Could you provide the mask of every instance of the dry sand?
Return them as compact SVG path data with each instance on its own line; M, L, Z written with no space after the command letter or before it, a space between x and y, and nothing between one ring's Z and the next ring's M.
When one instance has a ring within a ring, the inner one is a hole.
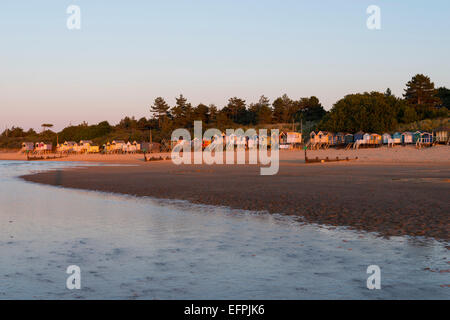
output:
M450 147L438 145L432 148L417 149L412 146L398 146L394 148L383 147L374 149L345 150L341 149L335 149L307 151L308 158L316 158L314 157L335 159L336 157L343 158L353 158L358 157L358 163L382 164L383 163L435 163L450 164ZM142 154L110 154L106 155L100 154L84 154L80 155L72 155L57 159L54 161L70 161L93 162L142 164L144 157ZM304 162L304 152L301 150L294 151L280 151L280 159L283 161L293 161ZM0 152L0 160L26 160L26 155L16 152ZM161 156L165 158L171 155L169 153L153 153L148 156L157 157Z
M450 146L439 146L429 149L417 150L411 147L368 149L346 151L342 150L308 151L308 157L359 157L358 161L317 164L304 164L304 151L285 151L281 153L280 170L276 176L260 176L259 166L245 165L186 165L176 166L170 161L143 162L143 155L94 155L72 156L65 161L86 161L137 164L133 166L117 166L93 167L40 173L23 177L28 181L79 189L84 189L169 199L181 199L196 203L226 206L233 208L301 216L308 222L338 226L346 226L356 229L377 232L385 236L404 235L424 236L449 241Z

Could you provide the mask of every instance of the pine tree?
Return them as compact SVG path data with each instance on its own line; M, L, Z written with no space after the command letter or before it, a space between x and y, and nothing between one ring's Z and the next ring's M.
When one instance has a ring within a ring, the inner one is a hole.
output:
M161 120L167 116L170 108L168 104L166 102L162 97L159 97L155 99L154 103L151 107L150 112L152 112L158 120L158 126L161 127Z
M193 109L190 103L188 103L186 98L181 94L180 95L176 100L176 105L172 108L172 112L176 125L180 127L192 127L193 124L191 120L192 120Z
M437 90L436 90L433 82L431 82L430 78L422 74L417 74L407 83L404 95L403 95L408 104L414 107L420 106L424 106L431 107L435 106L441 101L437 97Z

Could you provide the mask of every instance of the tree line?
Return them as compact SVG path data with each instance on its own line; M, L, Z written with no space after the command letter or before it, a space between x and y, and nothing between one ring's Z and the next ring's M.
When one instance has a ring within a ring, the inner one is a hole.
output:
M223 130L229 128L263 126L269 127L275 124L288 124L309 123L313 123L312 129L340 132L379 132L391 131L400 125L422 120L448 117L448 110L450 106L450 90L444 87L436 89L428 76L418 74L407 83L402 97L395 97L389 88L384 92L368 92L348 95L336 102L327 113L317 97L307 97L296 100L284 95L272 101L264 95L256 102L248 103L243 99L236 97L230 98L225 106L219 108L213 104L206 105L201 103L194 107L182 94L177 97L174 105L170 106L163 97L156 98L149 108L150 116L137 119L133 117L125 117L117 125L111 125L106 121L93 125L85 123L74 126L69 126L57 133L51 130L52 124L46 123L42 125L43 131L39 133L32 129L25 131L19 127L13 127L4 131L0 137L0 147L19 147L22 141L36 141L40 140L54 142L92 140L99 145L113 140L150 141L159 142L164 139L169 139L173 130L177 128L185 128L192 129L194 120L204 121L204 129L212 127ZM299 129L298 125L293 128Z
M436 89L434 83L426 76L422 74L416 74L405 86L403 97L395 97L389 88L384 93L376 92L357 94L351 94L338 101L322 120L318 126L319 129L337 132L355 132L359 131L380 133L392 131L400 125L422 120L448 117L448 110L450 107L450 90L444 87Z

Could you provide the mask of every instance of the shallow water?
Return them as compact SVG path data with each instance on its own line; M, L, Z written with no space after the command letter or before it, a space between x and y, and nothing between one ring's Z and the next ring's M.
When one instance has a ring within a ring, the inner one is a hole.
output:
M208 206L191 205L181 201L156 201L151 199L72 190L27 183L16 177L31 171L61 168L75 165L67 162L22 162L0 161L0 299L280 299L449 299L450 288L440 286L450 284L449 272L441 272L449 269L447 244L427 239L403 237L383 239L367 233L359 233L341 228L332 229L299 223L288 217L263 214L255 214ZM66 285L66 267L77 264L81 269L81 290L67 290ZM381 290L367 290L368 265L378 265L381 269Z

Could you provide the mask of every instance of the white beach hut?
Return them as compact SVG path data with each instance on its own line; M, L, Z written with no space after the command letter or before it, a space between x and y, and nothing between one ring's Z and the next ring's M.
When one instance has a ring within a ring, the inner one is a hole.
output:
M384 133L382 136L382 140L383 144L389 144L390 142L391 139L392 141L392 136L388 133Z

